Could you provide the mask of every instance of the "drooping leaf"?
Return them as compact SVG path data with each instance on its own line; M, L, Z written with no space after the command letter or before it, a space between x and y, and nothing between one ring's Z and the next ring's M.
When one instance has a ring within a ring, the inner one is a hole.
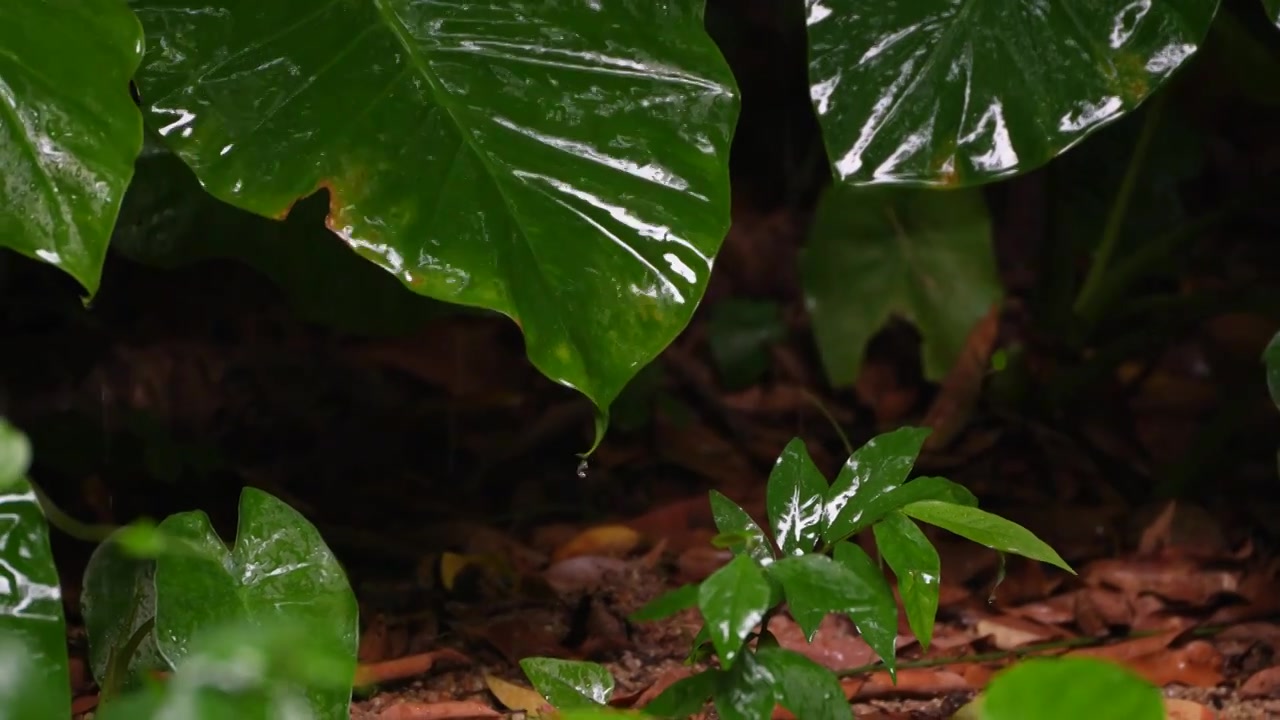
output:
M707 324L708 344L720 376L726 387L732 389L746 388L759 381L769 367L768 346L781 340L786 331L780 317L778 304L771 302L731 299L714 305L711 309Z
M1161 720L1166 715L1160 690L1127 668L1115 662L1085 657L1025 660L996 675L989 684L982 703L981 716L984 720L1019 720L1030 718L1041 720L1075 720L1086 717L1092 720Z
M944 529L978 543L997 550L1020 555L1054 565L1073 573L1069 565L1050 547L1025 528L1013 522L977 508L934 500L913 502L903 507L902 512L908 516Z
M1267 382L1270 394L1274 404L1280 409L1280 332L1270 342L1263 353L1263 361L1265 365Z
M714 696L714 703L719 717L725 720L757 720L770 717L776 704L775 689L777 678L751 654L744 654L739 662L732 668L725 672Z
M896 576L900 594L910 627L923 648L927 650L930 644L939 600L941 563L938 552L918 526L901 512L892 511L873 526L877 549Z
M842 467L826 495L822 536L827 543L833 543L850 535L863 520L876 498L898 487L910 471L930 430L926 428L903 427L873 438L854 452Z
M24 477L30 465L31 459L31 447L30 442L26 435L10 424L4 418L0 417L0 490L7 489L11 484L16 483Z
M153 631L147 631L127 658L122 656L130 642L143 626L154 620L156 607L154 579L155 560L136 558L126 552L119 539L128 528L122 528L113 533L94 550L85 569L81 597L81 610L89 645L90 668L100 687L114 691L137 687L150 670L169 670L169 665L159 652ZM111 668L113 655L116 659L116 666ZM117 676L109 678L111 670Z
M300 201L283 223L261 217L216 199L202 188L192 171L151 133L136 164L136 173L123 202L111 249L134 261L167 270L219 259L229 259L244 263L273 281L301 318L357 335L405 334L421 329L425 322L444 313L450 307L404 290L403 285L385 271L361 258L322 225L328 207L320 197Z
M939 0L883 5L857 0L809 0L808 18L810 90L836 177L848 183L919 184L951 187L982 183L1039 166L1137 106L1187 60L1202 42L1217 8L1218 0L1171 0L1161 3L1133 3L1128 0L1104 0L1080 7L1064 0L1037 3L979 0L962 3Z
M778 703L789 710L798 718L817 720L852 720L853 716L838 679L830 670L795 652L778 647L768 647L759 649L754 658L776 679L775 696Z
M746 511L720 492L713 490L710 493L710 501L713 518L721 535L733 538L733 541L725 544L736 554L745 554L760 563L767 563L773 559L773 549L766 535L756 522Z
M0 487L0 661L4 668L4 681L0 683L0 720L26 720L30 718L63 718L71 716L66 630L58 576L50 549L48 527L30 483L19 477ZM19 465L11 455L23 446L14 439L22 436L11 427L0 433L0 467L14 468Z
M919 477L883 492L858 501L861 510L847 529L846 535L851 535L870 527L890 513L908 504L922 500L935 500L975 507L978 503L977 498L966 487L944 478L927 476Z
M0 104L0 244L61 268L77 280L91 296L96 293L111 231L142 142L142 119L130 96L129 82L142 57L142 31L137 20L119 0L84 0L80 2L11 2L0 5Z
M925 373L931 379L941 379L959 357L970 330L1003 295L996 268L987 209L981 191L865 190L835 187L822 199L801 261L802 279L816 340L828 378L837 386L854 382L861 367L867 343L893 314L913 321L923 337L922 351Z
M703 581L699 589L699 608L710 638L723 667L730 668L738 658L744 642L754 627L759 623L770 606L771 588L760 567L747 555L739 555Z
M255 488L245 488L241 495L239 524L234 546L229 550L213 531L204 512L179 513L164 519L159 528L170 537L186 543L181 552L168 552L158 559L155 574L156 602L155 634L161 654L176 667L190 652L190 644L202 628L239 623L264 629L286 622L307 627L314 640L346 649L349 675L346 690L311 689L306 696L318 718L345 717L349 713L350 681L354 674L358 624L356 602L345 573L312 524L286 504Z
M782 450L769 476L766 494L767 512L776 538L782 553L794 555L813 551L821 535L823 512L828 483L809 455L802 439L796 437Z
M698 596L698 584L689 583L660 595L631 614L628 619L634 622L643 622L663 619L684 610L697 606Z
M677 681L669 686L643 708L646 713L664 718L686 718L701 711L707 701L717 690L724 677L724 672L716 669L709 669Z
M536 3L339 2L228 0L209 13L203 0L130 0L151 40L138 80L146 117L216 197L262 215L281 217L298 198L325 187L331 204L327 225L358 252L388 270L415 292L454 303L490 308L519 322L533 363L552 379L579 389L604 409L639 366L651 359L685 326L701 294L728 223L728 146L738 107L730 71L702 27L702 2Z
M847 541L834 545L833 560L857 579L867 600L845 611L869 646L881 657L891 675L895 672L896 663L897 613L897 604L890 586L883 572L859 546Z
M1269 18L1280 28L1280 0L1261 0Z
M535 657L521 659L519 665L533 685L554 708L561 709L605 704L609 699L614 689L614 679L607 669L597 663Z

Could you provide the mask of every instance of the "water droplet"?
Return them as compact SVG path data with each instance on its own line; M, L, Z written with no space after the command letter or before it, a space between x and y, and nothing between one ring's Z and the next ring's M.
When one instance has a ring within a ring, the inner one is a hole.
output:
M587 477L589 466L587 458L582 458L577 467L577 475L580 479L584 479Z

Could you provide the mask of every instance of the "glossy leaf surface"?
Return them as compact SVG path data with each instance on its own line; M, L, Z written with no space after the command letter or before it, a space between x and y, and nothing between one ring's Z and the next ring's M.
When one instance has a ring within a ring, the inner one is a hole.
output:
M704 290L713 257L728 227L728 146L738 107L731 73L702 27L702 3L695 0L539 3L410 1L340 2L228 0L209 13L203 0L130 0L152 41L138 79L146 116L216 197L271 218L285 214L296 199L323 187L329 191L329 226L360 254L384 267L414 291L440 300L498 310L520 323L532 362L554 380L575 387L606 408L631 376L683 328Z
M870 647L878 653L892 675L896 666L897 604L890 586L883 572L861 547L846 540L835 545L833 555L834 561L858 579L863 595L868 598L846 612Z
M1087 717L1091 720L1161 720L1166 715L1160 690L1119 663L1093 658L1069 657L1065 658L1024 660L995 676L989 684L982 703L981 720L1022 720L1030 717L1039 720L1076 720Z
M747 555L739 555L702 582L699 591L699 607L711 640L723 667L728 668L738 659L744 642L755 626L759 623L770 606L771 588L760 567Z
M977 498L963 486L944 478L927 476L913 479L905 483L859 501L860 510L848 529L848 534L856 533L874 525L888 514L911 503L923 500L936 500L974 507L978 505Z
M874 437L852 454L843 466L826 494L824 516L823 539L828 543L833 543L850 535L866 517L876 499L900 486L910 471L930 431L926 428L903 427Z
M537 691L555 708L561 709L606 704L614 689L614 679L607 669L597 663L564 660L553 658L532 657L523 659L518 663Z
M662 594L652 600L630 615L629 619L633 622L642 622L662 619L687 609L696 607L698 598L698 584L686 584Z
M25 434L0 417L0 489L4 489L22 479L28 470L31 460L31 444Z
M769 477L766 490L766 504L770 522L783 555L795 555L813 551L821 535L826 494L828 487L827 481L811 459L803 440L795 438L782 450Z
M770 674L775 680L775 696L778 703L793 713L795 717L810 720L853 720L852 711L836 676L828 669L798 653L778 647L762 647L756 654L756 659Z
M710 501L713 518L720 533L724 536L736 539L729 546L735 554L745 554L759 562L766 563L773 559L773 549L765 533L748 513L722 493L712 490L710 494Z
M204 512L179 513L166 518L159 529L186 545L179 551L168 552L157 560L155 583L157 598L155 631L160 652L176 667L190 654L190 645L201 630L216 625L238 624L267 628L282 623L304 626L315 641L346 649L349 676L346 690L320 689L307 693L313 710L321 718L347 717L351 678L354 673L357 632L357 604L344 572L314 527L296 511L262 491L247 487L241 494L239 523L234 547L228 549L213 530Z
M941 564L939 554L920 528L901 512L892 511L873 526L877 549L896 577L902 602L910 627L923 648L927 650L931 640L939 601Z
M71 715L66 631L58 576L50 549L48 527L30 484L20 477L0 486L0 662L4 663L4 682L0 683L0 720L26 720L30 718L65 718ZM17 467L12 454L19 452L21 435L0 420L0 467Z
M941 379L958 358L970 330L1002 295L991 242L990 220L980 190L946 191L916 190L861 190L836 187L829 191L820 204L802 261L802 280L816 340L828 376L833 384L850 384L858 377L867 343L893 314L911 320L920 331L925 372L930 379Z
M714 697L714 705L721 720L757 720L771 717L776 701L774 687L777 681L768 668L758 662L753 654L744 654L739 662L731 669L725 672Z
M905 515L944 529L978 543L997 550L1023 556L1051 564L1074 573L1070 566L1049 546L1025 528L1013 522L977 508L934 500L925 500L903 506L902 511Z
M1267 16L1280 28L1280 0L1263 0L1263 5L1267 13Z
M155 561L130 556L119 541L128 528L122 528L114 533L95 548L85 569L80 602L89 644L90 668L100 687L107 687L114 682L113 691L136 686L147 671L168 669L168 664L158 651L154 631L147 631L124 667L121 654L139 628L155 617L156 603L154 579ZM116 677L108 681L109 667L114 654L117 658Z
M93 296L97 289L110 235L142 141L142 119L129 94L129 82L142 57L142 31L136 19L119 0L83 0L79 2L44 1L0 3L0 146L0 244L64 269Z
M663 718L685 718L701 711L709 698L715 693L723 679L724 672L714 669L710 669L677 681L666 688L643 709L648 713Z
M923 0L886 5L865 0L807 0L810 93L819 117L835 176L847 183L915 184L953 186L981 183L1037 167L1140 104L1194 53L1206 34L1218 5L1217 0L1170 0L1158 3L1104 0L1083 6L1064 0L1027 3L1014 0Z
M1280 408L1280 332L1270 342L1264 351L1263 360L1266 370L1266 377L1270 395L1279 410Z

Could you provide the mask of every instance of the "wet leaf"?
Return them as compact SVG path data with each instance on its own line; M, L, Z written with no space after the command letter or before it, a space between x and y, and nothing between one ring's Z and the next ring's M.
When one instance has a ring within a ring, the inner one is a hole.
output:
M1280 28L1280 0L1261 0L1269 18Z
M597 663L564 660L549 658L525 658L519 662L521 668L537 690L557 709L604 704L609 700L614 688L614 679L607 669Z
M63 718L71 716L66 630L58 576L50 550L48 527L30 484L19 477L0 488L0 563L4 570L0 577L0 661L4 668L4 681L0 683L0 720L26 720L30 718ZM12 456L25 437L6 424L0 439L0 465L11 469L26 464L15 462Z
M156 604L154 578L156 561L136 557L127 552L119 539L127 533L127 528L120 528L95 548L85 569L80 601L89 647L90 668L100 687L114 691L137 687L149 671L169 669L169 665L159 652L153 631L146 631L123 667L126 646L143 625L154 619ZM109 679L113 656L117 658L114 677Z
M665 593L652 600L630 615L629 619L633 622L641 622L659 620L670 616L687 609L697 606L699 591L699 585L690 583Z
M852 720L853 716L838 679L832 672L798 653L776 647L759 649L755 658L775 679L776 702L789 710L798 718L817 720Z
M712 306L707 324L708 344L720 376L728 389L741 389L753 385L763 377L769 368L768 347L785 337L785 327L780 319L778 304L771 302L731 299Z
M538 3L522 7L494 1L457 4L276 2L228 1L212 14L201 0L130 0L147 33L149 50L137 78L148 122L196 172L207 189L221 199L267 217L282 217L297 199L325 187L331 204L327 225L360 254L385 268L415 292L446 301L496 310L515 319L524 332L530 359L550 378L580 390L605 409L630 377L685 326L701 294L729 221L728 148L738 106L730 69L703 29L701 3Z
M201 629L217 625L239 623L266 628L285 622L305 624L314 642L327 641L348 651L348 683L345 690L319 689L307 693L312 708L319 717L346 717L357 648L357 607L343 570L312 524L287 505L258 489L245 488L241 495L239 523L235 543L230 550L220 540L201 511L170 515L159 528L169 536L186 544L182 552L168 552L156 561L156 637L161 654L176 667L190 652L190 643Z
M875 437L853 453L841 469L825 497L823 538L829 545L847 537L859 527L869 526L876 519L867 513L879 497L900 486L912 467L929 432L927 428L904 427Z
M97 290L111 232L142 141L142 120L129 94L129 82L142 56L142 31L135 17L118 0L87 0L75 3L45 2L6 3L0 7L0 46L6 49L0 68L0 229L0 244L58 267L74 277L92 296Z
M1022 720L1033 717L1039 720L1076 720L1085 717L1095 720L1162 720L1165 714L1160 690L1119 664L1086 658L1026 659L995 676L987 688L981 709L982 720Z
M910 518L894 510L873 526L877 549L897 578L899 590L910 627L923 648L927 650L931 641L939 601L941 564L939 554L920 528Z
M1274 404L1280 409L1280 332L1270 342L1264 352L1263 359L1266 369L1266 375L1269 391ZM0 473L0 478L4 477ZM1279 4L1280 0L1276 0Z
M527 688L486 673L483 680L490 691L504 707L510 710L523 711L531 717L541 717L549 704L542 694L531 688Z
M29 467L31 460L31 447L30 442L26 435L0 417L0 490L4 490L24 477Z
M991 241L991 229L984 198L979 190L945 192L925 190L874 191L832 188L822 200L801 262L804 291L812 317L814 334L828 378L835 385L851 385L861 369L866 345L891 316L898 315L913 321L923 338L922 355L927 378L941 380L961 355L970 331L1002 296Z
M836 563L843 567L859 580L863 595L869 599L845 611L869 646L877 653L885 664L891 676L895 674L898 609L896 600L884 574L861 547L845 540L834 547L833 557Z
M1126 0L1105 0L1081 8L1059 0L1041 4L1008 3L992 0L964 3L936 0L871 7L858 0L825 0L808 2L809 70L810 88L836 178L848 183L924 184L949 187L981 183L1037 167L1140 104L1194 53L1206 34L1218 5L1217 0L1182 0L1136 5Z
M720 533L733 540L722 546L732 550L735 555L746 553L750 557L761 563L770 562L773 557L773 549L766 535L752 517L738 505L718 491L712 490L710 494L710 501L713 518Z
M824 504L828 483L809 455L802 439L795 438L782 450L769 477L767 487L767 510L774 533L783 554L795 555L813 551L821 534Z
M927 476L917 478L892 488L885 492L868 497L861 505L861 510L852 524L847 535L852 535L874 525L890 513L911 503L923 500L935 500L974 507L978 504L977 498L967 488L944 478Z
M770 584L757 564L747 555L739 555L705 580L700 586L698 604L710 638L723 667L728 668L734 664L747 637L769 608L772 593Z
M701 711L709 698L716 693L725 674L722 670L710 669L677 681L671 685L644 707L646 713L665 718L686 718Z
M751 654L744 654L740 661L731 669L725 672L714 696L714 705L721 720L758 720L771 717L776 702L774 689L778 679Z
M618 720L628 718L635 720L643 720L650 717L649 715L631 710L620 709L607 706L596 706L592 707L579 707L558 712L556 716L558 720Z
M1075 574L1057 552L1020 525L977 508L934 500L913 502L902 508L903 514L944 529L990 548L1023 556L1051 564Z

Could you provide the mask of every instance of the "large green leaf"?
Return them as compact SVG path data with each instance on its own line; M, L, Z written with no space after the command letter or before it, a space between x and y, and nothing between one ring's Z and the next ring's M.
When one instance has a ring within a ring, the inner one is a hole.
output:
M1130 670L1115 662L1092 658L1026 659L996 675L985 692L980 713L981 720L1076 720L1087 717L1093 720L1160 720L1166 716L1160 690Z
M224 0L212 13L204 0L130 0L151 40L138 80L148 120L218 198L263 215L282 217L297 199L323 187L329 191L329 226L359 253L383 266L414 291L439 299L498 310L521 324L532 362L553 379L574 387L605 408L640 366L652 358L685 326L702 292L729 219L727 152L738 105L730 71L702 28L702 0L526 3L485 0L461 3L376 0L365 2Z
M111 231L142 141L142 120L129 95L129 81L142 57L142 32L137 21L120 0L27 0L0 3L0 244L64 269L93 296L97 289Z
M807 0L811 96L817 110L835 175L844 182L951 186L981 183L1039 166L1138 105L1193 54L1205 36L1218 5L1217 0L1168 0L1159 3L1103 0L1083 5L1064 0L1030 3L1017 0L926 0L889 4L858 0Z
M702 710L708 698L712 696L720 686L724 677L723 671L712 668L677 681L669 686L643 708L647 713L665 718L685 718Z
M745 654L735 666L724 673L714 695L714 705L721 720L757 720L770 717L776 704L775 688L777 678L751 654Z
M925 500L909 504L901 508L902 512L909 517L934 525L978 543L997 550L1020 555L1056 566L1074 573L1068 564L1049 546L1021 525L974 507L935 500Z
M734 554L745 554L760 563L767 563L773 560L773 549L766 535L753 518L743 509L726 496L713 489L709 494L713 519L719 531L721 540L731 547Z
M854 452L842 467L826 494L824 510L823 539L830 544L846 538L859 528L868 526L892 506L880 512L879 499L898 488L909 473L929 433L929 428L904 427L876 436Z
M950 191L910 190L862 190L836 187L828 191L819 208L808 245L802 257L802 279L813 322L815 337L828 376L834 384L849 384L858 376L867 342L895 313L914 322L922 335L924 368L929 378L942 378L959 356L970 330L1002 295L991 243L990 224L984 200L979 190Z
M782 450L769 476L766 490L767 510L774 533L783 554L796 555L813 551L820 536L824 517L825 498L828 488L828 482L812 460L802 439L795 438Z
M757 661L766 668L775 680L775 696L778 703L789 710L798 718L809 720L852 720L853 716L838 679L832 672L799 653L778 647L761 647L756 654Z
M854 502L857 509L856 514L849 516L849 523L838 528L842 535L832 536L832 540L854 534L874 525L892 512L911 503L923 500L935 500L974 507L978 505L977 499L969 490L955 482L939 477L928 476L916 478L900 485L886 488L878 492L864 491L865 497L856 498Z
M26 720L30 718L70 718L71 710L66 634L58 575L51 555L47 523L30 485L24 478L0 484L0 663L3 667L4 682L0 682L0 720ZM20 451L19 434L0 419L0 467L15 466L12 455Z
M873 526L877 549L896 576L900 594L909 624L922 648L927 650L931 641L937 609L939 603L941 563L939 554L920 528L901 512L892 511Z
M147 671L168 669L168 664L159 653L153 632L141 628L154 620L156 603L154 579L155 560L132 557L120 541L130 529L122 527L95 548L85 569L80 600L89 646L90 668L100 687L109 693L138 685ZM130 651L130 643L137 643Z
M343 570L314 527L292 508L262 491L247 487L241 494L239 523L234 547L229 550L213 530L205 513L197 511L172 515L159 525L162 532L185 546L165 553L158 559L155 573L156 603L155 632L160 651L176 667L190 654L190 646L203 628L234 623L267 628L282 622L304 626L319 641L347 650L348 679L354 674L358 608ZM322 718L347 717L350 692L349 682L344 691L318 687L307 693L313 710Z
M722 666L728 668L737 660L747 637L769 609L772 592L770 585L759 566L747 555L739 555L707 578L699 587L699 608Z
M535 688L554 708L561 709L602 705L608 701L614 689L614 680L608 669L596 663L540 657L531 657L520 660L520 666Z

